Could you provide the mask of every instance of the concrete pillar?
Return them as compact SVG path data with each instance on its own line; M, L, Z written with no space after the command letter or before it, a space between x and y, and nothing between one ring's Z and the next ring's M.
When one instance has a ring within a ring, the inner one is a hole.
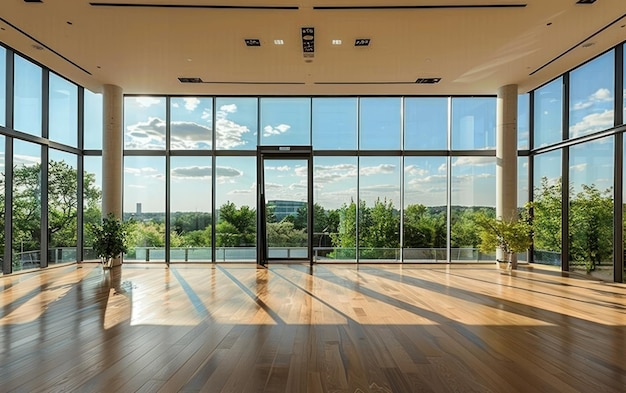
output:
M123 92L120 87L113 85L104 85L103 98L103 149L102 156L103 184L102 211L103 217L112 212L116 217L121 219L123 210L122 206L123 164ZM113 266L121 264L121 257L112 262Z
M501 87L498 91L497 100L496 156L497 160L496 167L496 216L508 219L517 217L517 102L518 96L517 85L509 85Z

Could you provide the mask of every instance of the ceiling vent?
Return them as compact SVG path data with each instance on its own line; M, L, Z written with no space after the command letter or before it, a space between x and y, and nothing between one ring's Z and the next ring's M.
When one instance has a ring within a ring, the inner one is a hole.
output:
M182 83L203 83L202 79L197 77L179 77L178 80Z
M41 0L24 0L24 2L29 3L43 3L43 1Z
M355 40L355 47L365 47L369 46L370 42L370 39L368 38L360 38Z
M440 82L441 78L419 78L414 82L417 84L436 84Z
M244 39L246 46L251 47L259 47L261 46L260 39Z
M592 4L597 0L578 0L577 3L578 4Z

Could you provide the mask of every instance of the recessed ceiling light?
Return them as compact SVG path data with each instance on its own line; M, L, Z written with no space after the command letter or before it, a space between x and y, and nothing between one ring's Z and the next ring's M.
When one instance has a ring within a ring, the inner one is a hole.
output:
M284 43L285 42L281 39L275 39L274 42L275 45L283 45Z
M333 39L332 41L332 45L340 45L342 44L342 40L338 39Z
M369 46L370 42L370 39L368 38L360 38L355 40L355 46Z
M260 39L245 39L245 44L248 46L261 46Z

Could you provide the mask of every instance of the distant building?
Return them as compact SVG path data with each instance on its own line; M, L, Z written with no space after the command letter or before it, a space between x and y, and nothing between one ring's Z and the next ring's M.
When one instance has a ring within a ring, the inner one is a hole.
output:
M138 215L142 213L142 203L136 203L136 214Z
M296 217L299 208L306 206L306 202L298 201L272 200L267 201L267 206L274 206L274 214L278 222L282 221L285 217L290 216Z

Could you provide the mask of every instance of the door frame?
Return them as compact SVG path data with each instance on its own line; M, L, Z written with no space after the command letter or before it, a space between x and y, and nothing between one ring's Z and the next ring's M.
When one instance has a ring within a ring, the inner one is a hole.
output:
M257 264L266 267L269 261L308 261L311 266L314 264L313 251L313 158L311 146L257 146ZM286 160L295 159L307 161L307 258L269 258L268 253L266 218L265 188L264 177L264 163L266 159Z

